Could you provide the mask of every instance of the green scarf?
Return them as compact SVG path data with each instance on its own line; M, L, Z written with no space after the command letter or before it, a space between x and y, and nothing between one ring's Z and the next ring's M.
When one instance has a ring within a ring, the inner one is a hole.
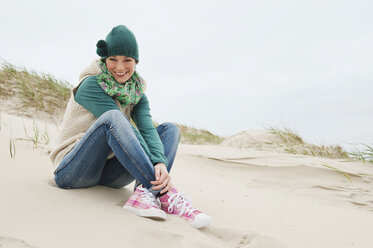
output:
M144 90L144 80L140 76L136 70L128 81L123 84L117 82L107 68L106 64L100 60L100 71L97 76L98 83L105 92L109 95L118 99L123 108L129 104L137 104L141 98L143 94Z

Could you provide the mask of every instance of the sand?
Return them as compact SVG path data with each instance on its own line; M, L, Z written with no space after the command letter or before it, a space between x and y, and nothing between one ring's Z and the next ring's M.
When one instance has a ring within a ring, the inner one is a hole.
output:
M209 227L202 229L195 229L187 223L175 216L169 216L168 221L156 221L136 216L121 208L132 192L132 184L119 190L98 186L86 189L66 190L57 188L53 180L53 168L48 157L48 152L58 130L55 124L39 120L34 121L40 130L47 131L51 143L35 146L31 141L26 139L25 128L29 137L33 137L33 119L18 117L1 112L0 125L0 248L28 247L37 248L112 247L248 247L289 247L293 248L324 247L351 247L364 248L373 247L373 237L371 229L373 225L373 166L357 162L344 161L251 149L240 149L228 146L194 145L180 145L171 175L176 187L192 199L194 206L211 215L214 221ZM15 158L11 158L9 150L9 141L12 136L15 141L16 151ZM259 134L255 131L256 139Z

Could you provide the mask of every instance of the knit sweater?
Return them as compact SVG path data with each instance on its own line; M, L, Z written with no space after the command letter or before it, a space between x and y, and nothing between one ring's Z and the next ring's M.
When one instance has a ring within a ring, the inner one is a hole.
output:
M54 166L57 168L64 156L75 147L75 146L80 140L84 134L92 125L96 121L99 116L95 111L90 112L88 109L78 103L85 103L76 99L76 94L78 89L84 81L95 80L92 76L97 75L100 69L99 66L98 61L95 61L85 69L80 76L79 85L72 90L71 96L66 109L61 127L61 129L56 141L56 147L51 151L50 158ZM144 149L151 161L155 164L159 162L167 164L167 160L164 154L164 149L158 135L149 136L149 130L140 129L140 131L146 139L144 140L142 136L136 129L134 129L135 133ZM117 99L113 99L116 105L110 107L111 109L116 108L126 115L130 121L134 108L136 111L135 105L130 104L123 108ZM145 94L144 94L138 105L145 99L147 101ZM108 159L112 158L115 154L111 154ZM155 130L151 130L150 131L154 134ZM139 120L135 120L137 121L141 123L141 119Z

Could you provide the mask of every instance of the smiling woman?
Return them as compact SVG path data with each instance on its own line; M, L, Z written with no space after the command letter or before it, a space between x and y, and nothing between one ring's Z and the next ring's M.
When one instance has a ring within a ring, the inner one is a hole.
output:
M124 208L140 216L166 220L166 213L180 216L196 228L201 228L210 224L212 218L192 207L191 203L179 192L174 187L169 174L175 158L180 136L178 127L171 123L163 123L155 129L150 113L149 102L145 94L145 82L134 67L139 61L137 42L134 35L126 26L120 25L113 28L104 40L98 40L96 52L101 58L93 62L81 75L79 85L73 89L71 98L66 109L60 133L56 141L57 145L50 155L52 161L56 167L55 174L55 182L61 189L82 188L100 185L115 188L121 188L136 180L135 191L131 197L125 202ZM131 123L131 118L136 125L136 129Z

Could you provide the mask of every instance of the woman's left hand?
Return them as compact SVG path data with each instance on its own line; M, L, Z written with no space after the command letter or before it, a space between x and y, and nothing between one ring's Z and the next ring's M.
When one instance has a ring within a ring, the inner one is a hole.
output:
M167 169L166 165L162 163L159 163L154 166L155 176L156 180L150 183L154 185L153 189L156 190L163 189L160 193L162 194L168 192L172 187L171 178L167 170Z

